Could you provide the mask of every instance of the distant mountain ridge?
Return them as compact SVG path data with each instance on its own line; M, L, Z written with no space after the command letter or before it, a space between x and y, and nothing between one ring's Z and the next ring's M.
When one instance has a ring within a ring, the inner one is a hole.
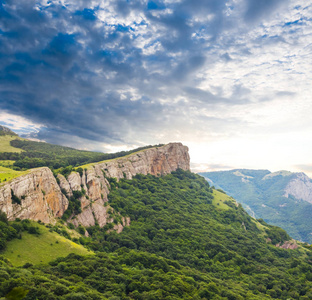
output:
M312 223L309 221L312 214L312 181L305 173L295 173L287 171L279 171L273 173L267 170L260 170L234 169L236 170L199 173L215 186L224 190L230 195L243 205L250 215L256 218L263 218L265 221L283 228L292 236L297 239L302 241L312 243Z

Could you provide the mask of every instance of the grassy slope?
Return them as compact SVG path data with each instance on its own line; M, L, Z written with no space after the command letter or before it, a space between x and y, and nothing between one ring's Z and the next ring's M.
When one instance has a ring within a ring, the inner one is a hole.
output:
M23 232L22 239L15 239L9 242L6 250L2 254L6 258L10 260L14 266L21 266L28 262L34 264L47 263L59 257L64 257L71 253L82 255L86 255L94 253L81 246L54 232L49 232L49 229L42 225L35 223L39 228L41 233L39 236Z
M212 204L220 209L227 210L229 209L229 207L228 205L223 202L225 201L230 201L234 203L235 203L235 199L234 201L233 198L223 193L216 190L213 190L213 194L214 198L212 201Z
M29 171L16 171L9 168L4 167L0 165L0 182L9 181L13 179L14 178L18 177L27 173Z
M21 149L13 147L10 145L10 141L17 139L19 138L17 136L3 135L5 136L0 136L0 152L15 152L19 153L25 151Z
M12 168L15 161L13 160L0 160L0 166L8 168Z

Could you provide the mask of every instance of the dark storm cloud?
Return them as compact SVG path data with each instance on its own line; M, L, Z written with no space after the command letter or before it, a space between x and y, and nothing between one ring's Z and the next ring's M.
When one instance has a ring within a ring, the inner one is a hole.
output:
M0 110L25 117L38 124L42 124L45 128L37 136L51 142L59 142L62 136L75 136L96 141L117 142L129 143L134 136L146 137L153 136L155 132L175 127L187 131L200 122L200 118L196 120L202 109L220 104L236 105L249 102L237 93L230 99L214 94L211 90L197 87L202 81L195 76L204 69L212 65L219 59L218 48L227 46L218 40L223 31L227 31L236 19L228 15L228 0L187 0L171 3L160 1L112 1L107 5L107 1L99 2L95 7L91 1L64 1L64 5L57 1L47 1L11 0L0 3ZM277 8L281 1L247 1L246 20L260 18L267 12ZM231 62L232 58L223 48L221 59ZM192 113L194 106L197 110L196 114Z

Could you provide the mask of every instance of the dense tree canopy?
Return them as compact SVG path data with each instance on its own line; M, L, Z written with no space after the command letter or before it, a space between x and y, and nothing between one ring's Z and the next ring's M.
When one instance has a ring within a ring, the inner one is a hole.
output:
M241 206L230 200L222 201L216 195L224 194L216 191L201 177L190 172L179 170L163 177L137 175L131 180L122 179L118 182L112 179L112 186L109 196L109 204L113 209L111 215L115 223L122 223L122 216L131 217L131 225L118 234L108 226L100 229L98 225L87 228L90 237L82 237L77 241L96 251L96 255L83 257L75 255L57 259L48 265L32 266L28 264L19 269L13 267L3 259L0 274L0 297L13 293L28 293L24 299L133 299L141 300L150 299L228 299L233 300L252 299L312 299L312 254L310 250L301 246L294 250L278 249L274 243L283 243L290 238L284 230L267 224L262 220L252 219Z

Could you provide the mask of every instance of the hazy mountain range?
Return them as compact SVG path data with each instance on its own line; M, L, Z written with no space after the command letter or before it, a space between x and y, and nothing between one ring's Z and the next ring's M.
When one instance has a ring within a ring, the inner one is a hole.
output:
M263 218L265 221L283 228L293 237L299 240L312 243L312 223L310 219L312 212L312 181L308 176L303 173L294 173L287 171L280 171L272 173L267 170L258 170L236 169L235 170L214 172L199 173L207 179L207 180L218 188L221 188L243 205L250 215L256 218Z

